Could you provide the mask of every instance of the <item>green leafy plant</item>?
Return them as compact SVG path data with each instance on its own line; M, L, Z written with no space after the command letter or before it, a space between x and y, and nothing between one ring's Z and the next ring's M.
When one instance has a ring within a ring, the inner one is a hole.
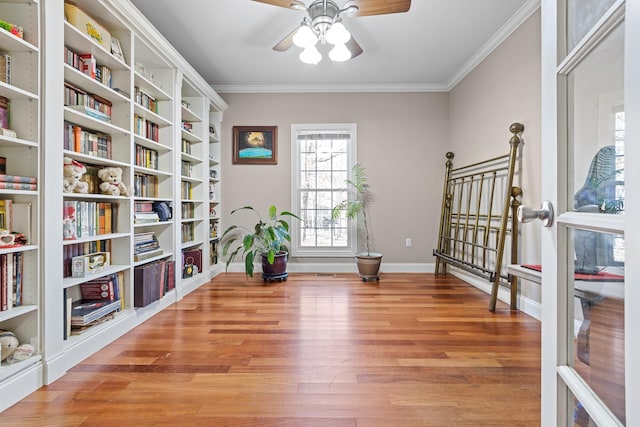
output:
M369 188L367 181L366 172L365 168L360 163L355 163L352 169L352 179L347 179L345 182L348 188L348 198L332 208L332 219L336 220L344 213L347 219L351 220L358 219L360 215L362 219L362 228L364 232L364 241L367 255L371 255L370 235L368 226L367 211L370 199Z
M264 221L257 210L251 206L246 206L233 210L231 214L241 211L252 211L257 215L258 220L253 229L238 225L231 225L224 232L221 238L223 245L223 257L228 256L226 263L226 270L239 254L244 258L246 276L252 277L254 269L254 259L258 256L266 255L269 264L273 264L277 254L282 251L287 251L286 242L290 242L289 223L282 217L290 217L302 220L296 214L286 211L278 213L275 205L271 205L268 211L268 219ZM237 242L242 242L230 253L230 248Z

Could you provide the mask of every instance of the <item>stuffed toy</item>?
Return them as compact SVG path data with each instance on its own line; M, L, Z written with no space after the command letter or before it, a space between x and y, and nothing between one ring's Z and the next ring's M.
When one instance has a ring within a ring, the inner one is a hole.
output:
M102 181L99 187L103 195L104 194L118 196L130 196L130 189L122 182L122 176L123 172L121 168L117 167L106 167L98 170L98 176Z
M84 165L70 158L66 157L64 158L63 175L63 192L68 193L88 193L88 183L81 181L82 177L87 171Z

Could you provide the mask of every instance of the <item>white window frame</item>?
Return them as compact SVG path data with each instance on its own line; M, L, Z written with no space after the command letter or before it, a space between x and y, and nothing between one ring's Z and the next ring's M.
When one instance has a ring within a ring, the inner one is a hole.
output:
M321 123L319 124L291 124L291 131L291 199L292 212L300 215L301 209L300 191L301 187L300 178L300 151L298 143L298 134L301 132L316 131L321 133L326 132L347 131L352 137L347 149L348 165L348 177L351 179L353 165L356 163L357 127L355 123ZM296 257L354 257L357 251L357 223L349 220L348 231L348 245L344 247L301 247L300 242L302 222L298 221L293 221L290 232L292 239L290 246L291 256Z

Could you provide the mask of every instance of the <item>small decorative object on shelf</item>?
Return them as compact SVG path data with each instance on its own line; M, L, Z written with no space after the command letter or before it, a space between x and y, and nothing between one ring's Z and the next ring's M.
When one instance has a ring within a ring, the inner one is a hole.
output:
M98 177L103 181L100 185L100 189L103 194L118 196L130 196L130 190L122 181L122 176L123 172L121 168L117 167L107 167L99 170L98 173Z
M6 330L0 330L0 361L3 361L10 357L16 350L19 345L19 340L13 332Z
M24 32L23 27L10 23L6 21L0 20L0 28L1 28L12 34L17 37L23 39L24 37Z
M84 277L88 275L97 274L104 271L110 264L110 252L98 252L72 258L72 277Z
M65 156L63 169L64 173L63 184L63 192L68 193L88 193L88 184L82 181L82 177L87 171L86 167L82 164L70 158L66 157Z

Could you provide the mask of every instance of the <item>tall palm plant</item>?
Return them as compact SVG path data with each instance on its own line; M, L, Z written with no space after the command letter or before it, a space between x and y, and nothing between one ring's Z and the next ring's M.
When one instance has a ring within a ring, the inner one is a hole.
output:
M348 198L332 208L332 220L338 219L344 211L345 217L350 220L356 220L361 214L362 222L362 226L364 233L364 241L367 255L371 256L370 236L368 224L367 212L370 199L370 195L365 168L359 163L355 163L352 169L352 178L345 181L348 188Z

